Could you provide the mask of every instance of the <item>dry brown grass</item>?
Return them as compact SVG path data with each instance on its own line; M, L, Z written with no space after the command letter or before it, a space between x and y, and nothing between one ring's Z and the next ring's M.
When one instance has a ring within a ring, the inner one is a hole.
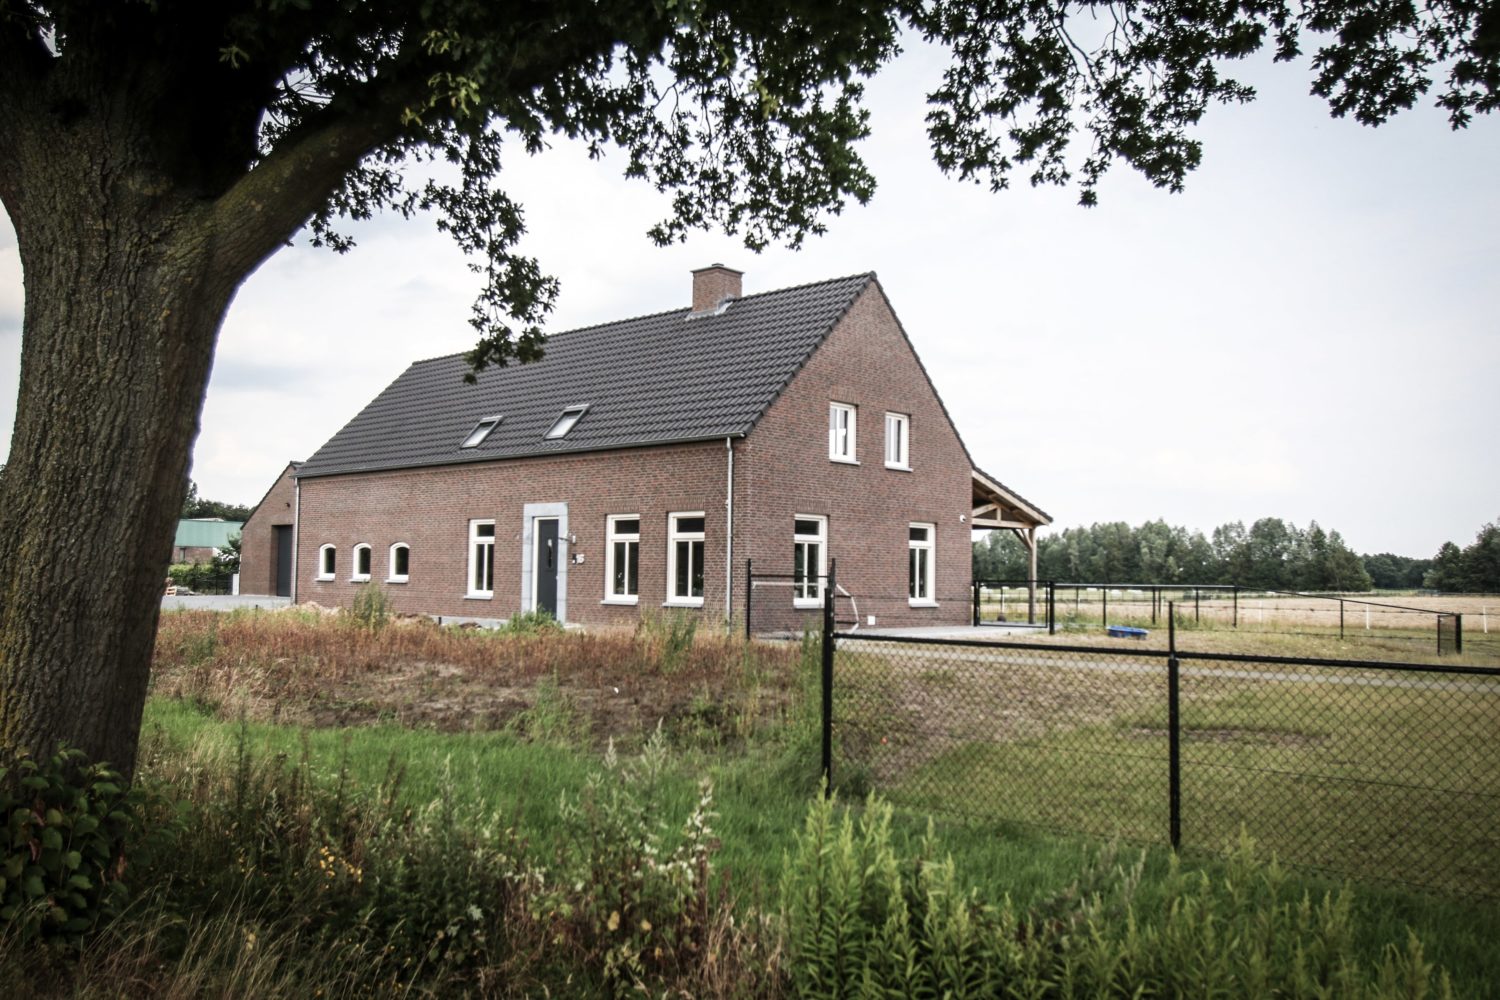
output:
M379 629L362 628L347 616L288 611L224 614L202 610L163 614L153 668L153 693L198 701L225 716L315 725L352 725L385 721L450 730L495 729L523 722L542 697L556 702L544 708L569 714L576 730L597 741L637 737L657 723L689 720L709 739L742 737L786 708L798 653L794 646L745 641L723 633L702 631L676 651L662 628L596 632L545 630L521 635L440 626L426 618L399 618Z

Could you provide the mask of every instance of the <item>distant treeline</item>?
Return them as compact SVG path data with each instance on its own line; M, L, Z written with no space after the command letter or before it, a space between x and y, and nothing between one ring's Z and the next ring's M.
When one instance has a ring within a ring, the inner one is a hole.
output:
M1467 549L1446 542L1435 559L1418 559L1387 553L1360 556L1348 548L1338 531L1326 531L1314 521L1304 529L1275 517L1256 520L1248 529L1239 520L1215 528L1210 536L1156 520L1134 527L1122 522L1096 524L1042 535L1038 549L1038 578L1048 580L1085 582L1234 584L1257 589L1304 591L1354 591L1425 588L1448 591L1500 592L1500 526L1487 524ZM973 545L975 579L1025 579L1028 568L1024 546L1009 532L995 531Z

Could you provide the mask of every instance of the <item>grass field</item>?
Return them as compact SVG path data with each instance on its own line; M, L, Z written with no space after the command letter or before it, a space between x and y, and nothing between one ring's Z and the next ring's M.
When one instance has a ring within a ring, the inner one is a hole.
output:
M173 762L187 754L196 767L229 766L243 744L254 757L307 758L322 782L332 785L342 773L353 784L372 788L387 778L394 760L403 769L402 796L415 806L449 795L460 805L493 813L500 824L520 831L539 855L550 851L548 838L568 835L558 819L558 802L580 793L599 766L597 754L580 747L536 742L507 733L443 732L383 724L352 729L308 729L282 725L225 722L179 700L157 698L148 705L147 734L152 752ZM805 777L773 753L728 756L683 754L655 791L655 814L665 821L687 814L704 776L714 782L714 837L722 845L718 859L742 906L775 908L782 860L806 812ZM1046 907L1075 895L1068 890L1101 852L1110 853L1110 838L1058 835L1019 824L967 821L940 810L933 822L925 809L913 808L897 811L892 835L901 853L916 854L929 833L978 897ZM1356 951L1374 962L1387 944L1404 941L1411 928L1426 942L1428 958L1453 972L1457 996L1485 997L1500 979L1500 954L1491 945L1500 931L1500 907L1480 900L1408 892L1371 884L1360 888L1356 902ZM1147 848L1138 902L1149 915L1170 856L1162 848ZM1302 873L1292 884L1316 897L1339 886L1339 881ZM1125 864L1142 848L1126 845L1119 849ZM1192 859L1212 872L1218 861L1198 855Z
M1183 846L1217 850L1242 828L1286 860L1354 876L1420 884L1446 891L1500 895L1500 747L1500 678L1439 674L1404 674L1192 660L1181 668ZM885 794L911 806L1147 842L1165 842L1169 827L1166 671L1163 659L1116 651L1080 655L1025 648L944 647L844 641L836 667L835 711L846 778L864 776Z
M651 622L636 634L484 634L410 622L367 630L344 619L292 612L216 616L182 612L163 616L141 770L181 787L241 768L243 759L304 761L309 778L326 787L393 788L410 811L445 801L487 828L506 830L540 858L565 851L576 833L559 811L595 781L606 747L634 753L660 724L670 750L670 767L653 786L649 815L671 825L690 813L706 777L714 788L712 832L729 895L744 912L776 908L782 864L817 782L817 662L812 648L688 634L674 621ZM1500 905L1465 893L1492 876L1495 776L1492 714L1457 711L1445 690L1272 683L1223 671L1184 676L1184 832L1191 862L1217 871L1215 853L1245 825L1264 847L1292 857L1308 846L1342 852L1332 866L1361 876L1354 947L1372 963L1412 926L1428 944L1428 957L1452 970L1459 996L1485 996L1500 979ZM935 844L980 896L1043 909L1064 906L1088 859L1121 837L1125 857L1146 850L1146 875L1136 898L1146 916L1161 893L1169 852L1133 842L1161 842L1166 817L1161 672L1126 653L1116 653L1109 669L1070 669L1041 647L998 669L982 651L969 660L840 653L839 719L835 781L845 802L874 787L898 802L892 833L903 854L919 853L932 816ZM1413 764L1391 727L1399 722L1415 734L1448 733L1412 765L1414 785L1457 772L1482 794L1464 807L1389 780L1392 766ZM1427 867L1438 849L1467 855L1438 893L1388 884L1406 866ZM1292 891L1319 895L1343 877L1304 869L1292 876ZM1332 824L1341 831L1332 847L1317 835ZM1273 795L1275 815L1255 806Z

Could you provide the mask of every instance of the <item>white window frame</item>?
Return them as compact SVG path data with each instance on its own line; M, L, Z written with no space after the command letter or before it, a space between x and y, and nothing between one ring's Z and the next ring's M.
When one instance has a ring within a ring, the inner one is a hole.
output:
M371 577L370 570L373 564L371 547L369 543L357 543L352 550L352 562L349 582L354 583L368 582ZM361 553L363 553L366 567L365 571L360 572Z
M836 462L857 465L857 405L830 401L829 416L829 460Z
M888 411L885 415L885 468L910 472L910 415Z
M936 526L932 523L913 522L908 526L909 605L916 607L937 607L935 583ZM926 529L925 540L911 539L912 529ZM921 568L917 574L913 574L912 569L914 559ZM924 586L919 588L914 586L919 578ZM926 591L915 595L912 590Z
M677 579L677 546L679 542L688 542L690 555L692 550L691 543L698 542L703 555L700 559L706 556L706 515L704 511L688 511L668 513L666 601L663 606L700 607L704 606L704 595L678 594L675 590ZM694 518L704 519L704 531L696 532L681 531L678 526L679 521ZM690 591L693 574L690 561L687 578ZM699 566L706 590L706 566Z
M822 606L823 593L827 572L828 546L828 520L826 515L795 514L793 528L794 556L793 607L798 608L817 608ZM817 545L816 565L806 579L799 581L795 574L803 547L809 545ZM798 521L814 521L820 526L816 535L798 534L797 527Z
M496 523L494 519L471 519L469 523L468 542L468 556L466 562L466 598L479 599L491 599L494 595L494 551L497 538L495 529ZM489 551L487 563L489 589L476 587L476 570L481 546L487 541ZM481 535L478 530L487 525L491 530L490 535Z
M605 550L604 604L637 605L639 600L640 534L640 516L636 514L607 515ZM615 593L614 586L616 563L615 548L618 543L626 546L627 569L625 580L627 588L629 583L630 546L634 546L634 565L636 573L636 593ZM618 530L618 523L636 521L636 532L622 532Z
M490 434L503 420L503 415L492 415L483 418L477 422L475 426L460 444L460 449L467 449L476 447L485 441Z
M580 404L566 407L544 435L544 439L548 440L561 439L570 433L589 409L591 404Z
M323 544L319 549L317 581L334 581L336 577L336 563L337 547L332 544Z
M388 549L388 574L386 583L405 583L409 581L410 559L410 544L403 542L395 542ZM407 552L407 573L397 573L396 553L399 548Z

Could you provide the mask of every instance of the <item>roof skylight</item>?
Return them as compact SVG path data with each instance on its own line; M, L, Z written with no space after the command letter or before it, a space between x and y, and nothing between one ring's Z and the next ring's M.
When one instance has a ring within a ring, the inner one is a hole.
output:
M569 433L589 408L589 404L568 406L544 435L544 439L560 439Z
M461 448L474 448L484 441L494 428L499 425L503 418L500 414L481 419L460 445Z

